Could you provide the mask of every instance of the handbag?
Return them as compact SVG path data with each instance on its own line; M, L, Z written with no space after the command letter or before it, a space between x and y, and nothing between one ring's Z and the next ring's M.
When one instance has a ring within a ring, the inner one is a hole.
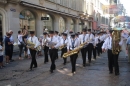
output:
M26 46L25 42L22 41L21 43L19 39L18 40L21 44L22 45L25 47Z

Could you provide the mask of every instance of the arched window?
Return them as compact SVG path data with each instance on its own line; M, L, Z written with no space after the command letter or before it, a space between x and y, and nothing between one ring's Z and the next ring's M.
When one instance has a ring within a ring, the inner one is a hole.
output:
M65 21L61 16L59 19L59 32L64 32L65 30Z
M0 41L4 40L1 38L3 38L2 29L2 23L3 17L2 19L2 14L0 14Z
M20 12L19 19L20 17L20 29L26 29L30 31L35 31L35 19L34 15L31 11L27 10L22 10L24 11Z
M53 21L51 16L47 14L42 14L42 17L48 17L49 20L43 20L43 29L48 29L48 31L53 30Z

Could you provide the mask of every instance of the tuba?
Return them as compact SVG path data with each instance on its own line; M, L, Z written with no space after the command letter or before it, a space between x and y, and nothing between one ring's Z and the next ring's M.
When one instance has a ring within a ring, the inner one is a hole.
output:
M112 53L115 55L119 54L121 50L121 45L120 47L119 43L121 39L121 30L113 30L112 35Z
M26 44L27 42L27 47L31 49L33 49L35 46L35 44L28 40L27 40ZM41 46L39 46L34 50L39 51L41 50Z

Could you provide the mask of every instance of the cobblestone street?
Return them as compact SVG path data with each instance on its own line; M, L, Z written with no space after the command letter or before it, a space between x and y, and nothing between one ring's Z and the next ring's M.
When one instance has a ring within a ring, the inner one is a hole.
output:
M80 56L77 60L76 68L77 68L76 74L72 76L71 73L71 66L70 62L68 62L66 66L62 65L63 61L62 57L55 61L57 62L56 63L57 69L53 72L55 73L50 74L49 70L50 66L50 62L46 64L42 63L44 62L44 58L42 57L38 57L37 60L38 64L38 68L33 70L34 71L28 71L28 69L30 65L30 61L29 59L19 60L17 59L17 55L13 57L16 59L16 60L10 64L5 67L4 69L0 69L0 86L130 86L130 64L127 63L127 59L125 58L123 53L120 54L119 62L120 68L120 75L118 76L113 75L115 74L109 74L108 68L107 65L107 54L105 53L98 57L96 61L93 60L90 66L88 66L84 68L82 66L82 59ZM69 57L67 60L69 61L70 60Z

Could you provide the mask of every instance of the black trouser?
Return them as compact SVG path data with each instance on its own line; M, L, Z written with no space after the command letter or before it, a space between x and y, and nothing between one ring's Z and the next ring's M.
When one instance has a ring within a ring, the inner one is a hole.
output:
M58 59L58 49L56 49L56 59Z
M44 62L48 62L48 55L49 47L45 46L44 47Z
M61 51L61 57L63 57L63 54L67 52L67 46L65 49L64 47ZM64 62L65 65L67 61L67 58L63 58Z
M51 65L50 70L52 71L56 69L55 61L56 59L56 51L57 53L56 49L49 49L49 52L51 61Z
M115 74L118 73L119 73L119 71L118 58L119 54L115 55L112 53L112 50L108 50L108 61L109 71L112 72L113 72L113 66L115 69Z
M13 47L15 46L11 45L10 46L10 54L9 58L10 56L9 60L12 60L13 51Z
M34 50L30 49L30 52L32 59L30 67L31 70L34 64L34 67L37 67L37 63L36 59L35 55L36 57L36 50Z
M97 47L93 47L93 54L95 60L96 58L96 51Z
M22 51L24 46L21 44L22 45L18 45L19 49L19 57L21 57Z
M83 48L82 47L81 51L83 62L83 66L87 65L86 64L86 57L87 47Z
M93 44L92 43L89 43L87 47L88 49L88 58L90 64L92 56Z
M97 46L96 49L98 56L100 56L100 52L101 46L100 48L100 43L99 43L95 46Z
M99 42L99 48L101 55L102 53L102 46L104 42L103 40L100 44Z
M72 72L73 74L76 70L76 60L78 55L76 54L72 55L70 57L72 68Z

